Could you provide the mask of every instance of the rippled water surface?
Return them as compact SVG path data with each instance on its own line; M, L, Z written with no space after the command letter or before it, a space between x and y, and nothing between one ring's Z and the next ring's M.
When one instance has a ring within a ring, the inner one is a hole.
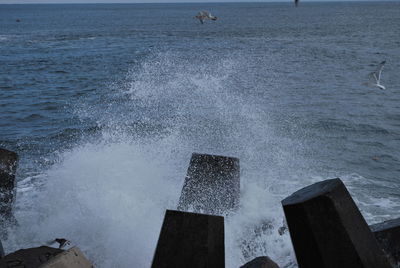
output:
M200 152L236 156L241 160L241 207L237 213L226 218L226 267L236 267L259 255L268 255L283 267L297 267L288 234L280 236L277 231L284 221L280 201L298 188L323 179L340 177L346 184L369 223L400 217L399 163L400 155L400 2L392 2L304 3L295 9L290 3L212 4L6 5L0 5L0 146L17 151L21 156L15 211L19 226L10 229L8 240L3 241L6 251L37 245L56 237L67 237L82 248L97 267L149 267L165 210L176 207L191 153ZM384 59L386 63L381 81L387 90L363 86L368 74ZM209 10L220 19L202 25L192 17L201 9Z

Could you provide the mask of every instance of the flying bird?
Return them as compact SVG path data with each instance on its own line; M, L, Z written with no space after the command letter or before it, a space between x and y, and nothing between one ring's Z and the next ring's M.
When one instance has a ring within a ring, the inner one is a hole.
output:
M371 80L363 85L371 86L375 86L383 90L387 88L381 84L380 85L381 74L384 66L386 62L387 61L382 61L379 65L376 71L373 72L369 74L369 80Z
M213 21L217 20L217 17L211 15L210 12L206 11L201 11L194 17L200 20L198 21L200 21L202 25L206 19L215 20Z

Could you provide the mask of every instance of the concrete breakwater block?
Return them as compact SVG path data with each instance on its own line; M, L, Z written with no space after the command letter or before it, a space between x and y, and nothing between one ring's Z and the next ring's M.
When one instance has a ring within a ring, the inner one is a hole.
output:
M167 210L164 219L151 268L165 268L180 267L203 268L225 268L224 238L224 218L221 216L217 216L184 212L179 211Z
M1 240L0 243L0 258L3 258L4 256L5 255L3 246Z
M0 148L0 215L0 219L7 219L11 217L11 206L13 201L15 181L15 176L17 165L18 159L18 155L14 152L4 149Z
M82 252L81 252L79 248L75 247L72 248L67 250L66 251L59 254L44 264L39 267L42 268L91 268L95 268L94 267L89 260L88 261Z
M242 266L239 268L279 268L279 266L267 256L262 256L256 258Z
M41 246L36 248L22 249L7 255L4 258L0 259L0 267L9 268L17 268L21 267L26 268L36 268L45 263L59 254L63 252L63 250L49 247L45 246Z
M216 215L221 215L228 211L233 210L238 207L240 194L240 172L239 159L231 157L202 154L193 153L191 158L190 163L184 183L178 205L178 210L186 211L190 210L195 212Z
M379 244L387 256L393 266L397 267L400 263L400 218L391 220L376 224L370 226L371 230L375 236Z
M382 268L391 267L390 263L379 246L375 238L343 183L340 179L333 179L316 183L300 190L283 200L282 203L294 249L299 267L325 267L358 268L356 267L374 268L378 267Z

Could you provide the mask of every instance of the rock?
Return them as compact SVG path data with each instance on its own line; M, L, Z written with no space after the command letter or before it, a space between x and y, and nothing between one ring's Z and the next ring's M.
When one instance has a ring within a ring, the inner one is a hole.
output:
M152 264L152 268L190 267L193 268L225 268L224 240L224 217L209 215L167 210L164 219Z
M12 215L11 211L12 207L12 203L14 198L15 176L17 165L18 159L18 155L11 151L4 149L0 148L0 225L4 225L5 222L12 219ZM3 232L1 236L4 236Z
M372 268L389 268L391 266L350 195L343 183L340 179L333 179L316 183L300 190L283 200L282 203L294 249L299 267L318 267L322 268L327 267L335 268L339 267L343 268L347 267L355 268L359 267Z
M187 211L193 211L199 213L203 213L215 215L223 215L227 212L236 209L239 203L240 187L240 174L239 159L230 157L202 154L193 153L191 159L179 201L178 210Z
M267 256L261 256L263 257L258 257L249 262L239 268L279 268L279 266Z
M77 247L73 247L73 248L66 250L66 251L59 254L41 266L39 267L42 268L93 268L95 267L91 264L89 260L87 260L83 253Z
M4 258L0 259L0 267L9 268L36 268L45 263L59 254L63 252L63 250L49 247L45 246L41 246L36 248L22 249L10 254L6 255Z
M393 266L397 267L400 262L400 218L399 218L372 225L370 227L378 242L390 261Z

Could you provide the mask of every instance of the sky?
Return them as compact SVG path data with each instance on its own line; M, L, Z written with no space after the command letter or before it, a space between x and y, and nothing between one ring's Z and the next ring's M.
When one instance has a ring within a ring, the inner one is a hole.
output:
M293 0L0 0L0 4L11 4L16 3L14 4L29 3L161 3L182 2L198 2L203 3L210 2L293 2ZM321 2L336 1L349 1L347 0L299 0L302 2L308 2L317 1ZM364 0L350 0L353 1L366 1Z

